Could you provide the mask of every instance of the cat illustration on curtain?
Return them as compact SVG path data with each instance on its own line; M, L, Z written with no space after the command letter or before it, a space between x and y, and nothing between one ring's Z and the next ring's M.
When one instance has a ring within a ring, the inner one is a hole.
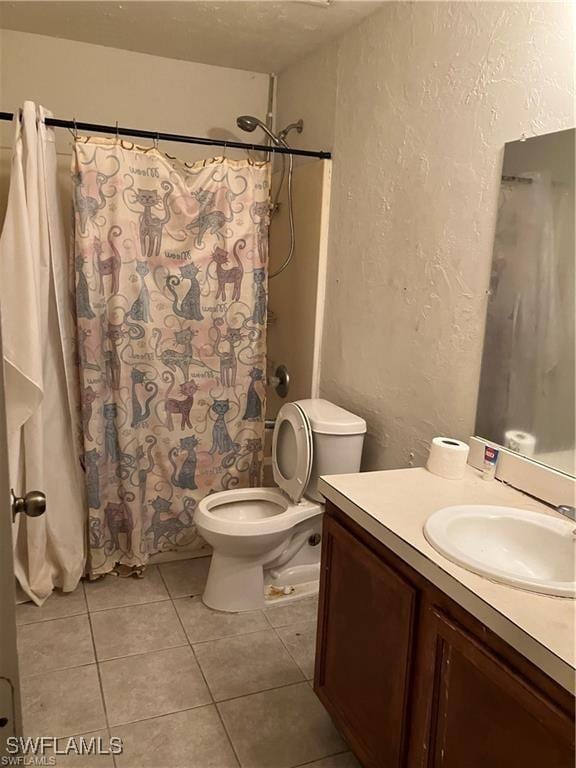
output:
M213 234L219 234L221 229L228 223L230 223L235 219L232 211L228 217L223 211L213 210L215 204L216 196L215 192L203 189L192 192L192 197L198 202L200 210L196 218L186 225L186 228L190 233L197 232L194 244L196 248L202 248L204 238L207 233ZM226 192L226 198L230 203L230 192Z
M262 325L266 323L267 301L267 294L265 285L266 277L266 271L262 268L258 268L253 271L253 278L255 289L255 294L254 309L252 315L252 321L257 324Z
M186 427L193 428L190 419L190 414L194 401L194 396L198 390L198 386L195 381L186 381L178 387L180 392L184 399L180 400L170 396L172 390L175 384L175 375L170 371L165 371L162 375L162 380L169 383L169 385L164 402L165 414L165 420L164 425L169 431L173 431L174 427L173 423L172 416L177 415L181 415L181 431L184 431Z
M108 195L104 194L103 188L112 178L113 180L120 168L120 164L117 158L112 155L104 159L114 161L115 168L112 173L106 173L101 169L96 172L95 177L95 181L97 189L97 198L85 193L86 186L83 172L79 170L72 173L74 206L79 233L82 238L88 234L87 228L89 220L94 221L96 217L106 206L109 197L113 197L116 191L115 189ZM96 159L94 154L92 162Z
M270 205L268 201L256 201L250 207L250 215L257 228L257 238L259 258L261 264L266 264L268 256L268 232L270 217Z
M182 535L189 531L192 525L192 513L195 506L194 500L184 496L184 507L183 512L176 516L171 511L172 503L167 499L157 496L152 503L154 511L151 524L144 533L148 536L152 535L153 539L152 544L152 551L157 551L160 545L161 539L167 539L169 543L175 546L179 543Z
M92 442L93 438L90 431L90 423L92 418L93 404L98 396L94 389L90 385L82 390L82 424L84 435L87 441Z
M194 264L188 264L180 267L181 278L171 275L166 278L166 286L173 298L172 309L175 315L191 320L202 321L203 317L201 310L201 290L197 278L199 267ZM175 289L181 282L183 278L188 280L190 284L187 292L178 307L178 296Z
M262 381L263 377L263 371L259 368L253 368L249 374L251 380L248 388L246 406L243 418L243 420L250 421L257 421L262 418L262 402L256 388L256 383Z
M132 304L128 314L133 320L147 323L152 320L150 309L150 295L147 287L145 278L150 272L147 262L138 260L136 266L136 272L140 279L141 288L138 296Z
M216 414L216 421L214 422L212 434L213 442L210 451L211 455L216 452L223 454L238 450L239 445L232 440L229 433L225 418L230 409L230 403L229 399L221 400L216 399L209 409Z
M233 249L233 255L237 265L229 268L223 267L229 260L229 255L227 251L217 246L212 255L212 260L216 265L216 273L218 285L218 289L215 297L217 301L221 297L224 302L226 302L226 285L230 282L233 286L231 301L238 301L240 298L244 269L238 251L243 250L246 246L246 240L242 238L235 242Z
M205 364L195 358L192 341L199 331L188 329L177 331L174 335L175 344L183 348L183 352L169 348L160 352L159 348L162 338L162 331L158 328L153 328L152 335L156 337L155 352L156 357L168 368L174 373L177 367L180 370L185 381L189 381L189 370L191 365L203 367Z
M124 191L123 196L129 210L135 212L131 206L136 204L142 207L139 218L139 240L141 255L146 258L158 257L160 253L164 228L171 217L169 203L170 197L174 189L173 184L167 180L163 180L160 185L164 193L162 197L157 189L134 188L133 181ZM162 208L162 216L156 215L152 209Z
M236 379L238 362L236 350L242 342L242 334L239 328L229 328L226 334L223 336L220 329L223 324L222 318L216 318L213 323L213 327L216 332L216 337L213 349L215 355L219 357L220 363L220 383L226 387L234 387L236 383ZM220 349L222 341L226 345L224 349Z
M176 487L194 490L198 487L195 478L197 461L196 450L199 443L198 439L194 435L180 439L180 449L174 448L169 452L168 457L173 469L171 480ZM187 455L179 471L177 469L174 458L181 450Z
M136 427L141 423L147 421L150 416L151 410L150 404L157 394L159 387L155 382L146 379L146 373L134 367L131 371L132 389L131 388L132 411L132 417L131 426ZM150 393L142 406L138 396L138 389L141 385L146 393Z
M137 486L139 490L139 498L141 507L145 507L145 501L147 482L148 478L154 467L155 463L153 453L153 448L157 443L157 439L152 435L147 435L145 439L147 446L147 450L141 445L138 446L136 453L136 466L130 477L131 484ZM142 464L146 458L146 465Z
M88 506L93 509L97 509L101 507L100 492L100 475L98 463L101 457L97 449L94 448L84 453L84 464Z
M84 265L87 259L81 255L78 255L75 260L75 266L78 276L76 286L76 310L78 318L92 319L96 317L90 305L90 292L86 276L84 272Z
M153 450L157 443L157 438L153 435L146 435L145 440L146 446L141 443L136 447L135 454L120 452L115 471L118 478L123 481L129 480L132 486L138 488L140 504L141 508L145 506L146 500L146 490L148 478L155 465L155 460Z
M105 543L106 549L111 552L121 549L119 535L124 533L126 544L126 552L131 552L132 548L132 534L134 526L133 516L129 504L135 499L135 495L130 491L124 491L123 487L118 487L117 493L119 500L118 502L108 502L104 510L104 519L110 535L110 540Z
M124 331L121 323L113 323L102 314L102 334L103 338L107 343L103 351L106 381L110 389L117 391L120 387L122 367L120 357L118 351L124 340Z
M74 250L69 272L74 282L83 436L83 461L88 506L89 575L94 576L112 571L118 564L141 569L153 552L189 546L198 550L204 546L193 524L193 509L205 495L229 488L261 483L265 403L267 267L267 225L269 217L269 165L240 160L197 163L189 166L154 151L146 151L125 140L85 138L75 142L73 162Z
M119 461L120 450L119 445L118 433L116 425L117 407L116 403L109 403L103 405L104 431L104 461L111 461L115 463Z
M94 236L94 250L96 265L100 280L100 292L104 296L104 276L111 276L111 296L117 295L119 288L119 274L121 267L121 256L112 238L118 238L122 233L122 229L118 226L112 226L109 230L107 239L112 255L106 259L102 259L103 247L101 240L98 236Z

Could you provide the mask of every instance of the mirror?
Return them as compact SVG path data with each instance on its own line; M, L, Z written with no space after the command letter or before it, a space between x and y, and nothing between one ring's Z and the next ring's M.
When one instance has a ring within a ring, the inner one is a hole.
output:
M476 423L476 434L571 475L575 474L575 229L574 221L575 193L575 129L506 143L499 199Z

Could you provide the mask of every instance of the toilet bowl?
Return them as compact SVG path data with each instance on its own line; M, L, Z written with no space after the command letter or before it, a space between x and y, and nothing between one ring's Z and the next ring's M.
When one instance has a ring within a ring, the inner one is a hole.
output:
M213 549L213 553L203 600L206 605L217 610L234 612L254 610L263 607L285 593L291 598L317 591L320 555L319 522L324 509L323 500L315 487L320 475L358 471L366 425L364 420L324 400L311 399L285 404L279 412L274 429L272 451L273 476L279 487L233 489L209 495L199 502L194 518L198 531ZM266 588L275 596L267 600Z

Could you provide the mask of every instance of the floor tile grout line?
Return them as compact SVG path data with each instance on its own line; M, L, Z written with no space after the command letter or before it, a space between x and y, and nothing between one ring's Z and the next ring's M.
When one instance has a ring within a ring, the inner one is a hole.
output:
M151 600L141 601L114 606L110 607L110 606L102 608L89 608L88 613L92 614L103 613L116 610L120 610L126 608L137 607L147 605L154 605L163 602L167 602L171 600L170 596Z
M92 623L92 618L89 611L88 616L92 641L96 663L96 668L100 692L106 725L106 729L109 739L111 733L107 707L99 661L97 652L96 645Z
M73 618L80 616L87 615L88 611L86 610L73 613L62 616L55 616L43 618L39 618L28 621L23 621L17 622L17 629L19 630L25 627L38 624L43 624L50 621L55 621L61 619Z
M22 627L43 622L66 618L72 618L78 616L87 614L88 610L85 590L83 583L83 578L79 579L77 587L73 590L68 592L62 592L62 596L75 593L76 589L81 590L84 603L84 610L74 611L72 613L61 616L51 616L44 618L40 617L29 621L20 621L16 619L17 631ZM33 600L29 600L21 603L16 603L16 613L19 606L34 605ZM42 607L34 606L34 610L42 610Z
M284 641L282 637L278 631L280 629L286 629L286 627L272 627L276 633L276 635L284 647L285 651L290 657L294 663L302 673L307 680L311 680L314 679L310 677L306 677L306 673L294 655L290 650ZM308 622L302 621L295 621L293 627L297 624L305 624ZM313 619L309 621L312 623Z
M200 597L200 594L189 593L181 595L173 596L169 594L160 598L149 600L133 602L114 606L109 606L101 608L88 608L87 613L100 613L108 611L117 610L124 608L156 604L162 602L172 601L176 599L182 599L190 597ZM34 623L39 623L39 621L45 621L50 619L40 620ZM73 614L76 615L84 615L82 614Z
M159 713L120 723L111 724L110 729L118 729L144 722L154 720L163 717L165 717L199 709L215 706L214 700L191 706L185 706L179 709L176 709L166 712Z
M136 658L154 654L174 651L181 648L188 648L189 642L185 642L176 646L165 647L142 651L121 656L103 659L96 661L101 665L113 662Z
M289 767L291 768L307 768L307 766L313 765L320 760L324 760L328 758L334 757L351 753L351 749L342 750L337 752L333 752L328 754L323 757L316 760L309 761L305 763L299 763Z
M231 747L233 753L239 767L241 768L242 764L241 762L239 753L237 751L232 738L226 726L225 722L217 704L215 702L215 709L218 717L222 725L225 734Z
M303 669L298 661L290 650L277 630L277 628L274 628L276 635L280 641L285 650L301 672L306 680L309 680L304 669ZM286 627L282 627L281 629L286 629Z
M171 598L172 606L176 615L183 632L186 639L186 644L190 649L192 653L203 680L206 687L212 703L215 704L212 692L204 675L204 673L201 667L188 636L182 620L174 603L174 598ZM163 574L159 568L163 583L166 585Z
M84 585L84 593L90 626L90 628L96 661L97 672L102 700L106 723L106 732L110 741L112 734L112 727L110 723L103 685L100 665L108 661L112 661L117 659L99 660L95 640L92 622L92 613L99 613L103 611L90 608ZM117 768L118 765L115 754L112 754L112 761L114 768ZM163 585L167 589L166 585L162 576L160 569L158 569ZM153 601L143 604L150 604L164 601ZM102 610L114 610L114 608L110 608ZM125 655L117 658L127 658ZM130 654L135 656L143 654ZM119 607L130 607L128 606L116 606ZM138 603L135 605L142 605L142 603Z
M298 670L303 675L303 680L272 687L242 695L228 698L220 700L216 700L205 675L195 651L195 646L199 645L203 645L221 640L226 640L239 637L244 637L261 632L269 632L269 629L259 630L226 636L222 638L218 638L194 643L190 641L183 623L180 618L177 609L175 609L181 622L182 627L188 639L188 643L193 653L198 666L211 697L214 704L221 703L257 693L287 687L294 684L300 684L307 681L304 673L299 666L286 649ZM274 631L273 627L270 628ZM281 638L277 638L281 641Z
M145 654L178 649L189 645L188 641L171 646L164 646L160 648L154 648L144 651L139 651L106 658L97 658L96 663L101 664L108 662L132 658L138 656L145 655Z
M233 701L246 698L264 693L304 684L308 685L308 681L305 680L296 682L254 692L240 696L222 700L215 702L216 708L229 739L236 755L232 738L228 732L219 707L223 704ZM346 753L351 750L348 749L330 753L314 760L296 764L289 768L304 768L315 763L319 760L323 760L327 758ZM239 755L236 756L241 767L242 765Z
M303 676L301 680L294 681L287 683L242 694L215 701L216 706L233 701L258 695L262 693L268 693L272 691L279 690L304 684L308 685L308 680Z
M174 600L169 591L161 569L158 568L161 580L168 593L168 598L161 601L152 601L153 603L170 601L178 621L183 631L186 642L175 647L182 648L189 647L192 653L206 687L206 690L210 699L208 703L160 714L156 714L149 718L143 718L125 723L110 725L107 710L105 712L108 725L108 734L110 738L112 728L118 729L133 724L176 714L205 706L215 706L211 691L204 677L193 650L190 645L189 641L179 615L174 604ZM127 658L148 655L146 654L172 650L174 647L142 652L103 660L97 662L99 677L100 680L100 665L110 661L114 661ZM115 756L113 756L113 763L116 768L117 762ZM105 706L105 698L102 688L102 696ZM143 603L138 603L134 605L143 605ZM100 610L96 610L95 613L100 613Z
M225 635L221 637L217 637L199 641L192 641L189 639L190 644L193 646L205 645L211 643L233 639L234 638L245 637L256 634L266 632L270 632L272 628L264 628L262 629L252 630Z
M190 648L205 685L211 700L211 706L213 706L222 725L223 730L239 768L241 768L241 764L239 756L224 723L223 719L216 703L212 692L196 654L193 646L189 638L179 613L174 602L175 599L180 599L171 597L173 607L186 637ZM159 569L161 574L162 579L167 588L166 582L162 573L161 569Z
M38 672L31 674L21 674L20 678L22 681L37 678L43 675L50 675L54 673L59 672L69 671L82 668L94 666L97 664L97 660L95 658L93 661L82 664L74 665L76 666L45 670L47 671Z
M182 713L213 706L218 709L219 705L246 698L273 691L305 684L308 685L308 681L302 680L295 683L291 683L275 687L253 692L239 696L219 701L213 701L206 703L187 707L169 712L164 712L160 714L156 714L138 719L116 724L111 724L109 729L117 729L126 726L158 719Z

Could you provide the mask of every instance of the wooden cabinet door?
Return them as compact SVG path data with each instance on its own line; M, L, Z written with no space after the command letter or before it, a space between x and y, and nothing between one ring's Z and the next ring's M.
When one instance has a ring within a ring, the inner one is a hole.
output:
M370 549L330 516L325 516L324 523L318 638L314 687L316 692L343 732L365 768L396 768L405 764L407 708L416 606L416 592L412 585L390 568Z
M436 635L429 638L435 645L434 685L428 746L428 768L510 768L515 765L524 768L574 768L573 724L569 715L559 709L524 678L520 676L469 633L438 611L434 610L432 624Z

